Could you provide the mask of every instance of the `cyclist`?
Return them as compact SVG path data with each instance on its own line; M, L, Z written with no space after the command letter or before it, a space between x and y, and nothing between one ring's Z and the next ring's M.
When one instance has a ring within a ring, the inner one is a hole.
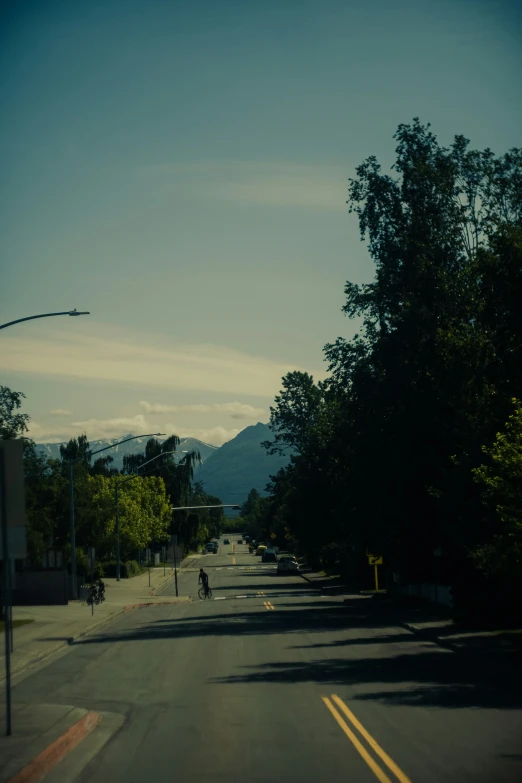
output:
M209 594L208 593L209 587L208 580L208 576L202 567L200 569L198 581L198 585L201 582L204 589L205 595Z
M98 597L100 602L104 601L105 599L105 585L103 581L100 576L98 581L97 588Z

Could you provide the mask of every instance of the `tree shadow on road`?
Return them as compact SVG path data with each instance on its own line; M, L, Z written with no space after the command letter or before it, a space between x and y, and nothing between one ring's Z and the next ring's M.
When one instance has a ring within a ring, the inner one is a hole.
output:
M371 600L355 600L348 607L318 602L313 608L296 604L295 611L268 611L259 606L248 611L165 618L157 615L163 610L158 606L140 610L140 623L130 630L106 632L78 640L75 645L99 645L140 641L199 639L228 636L235 637L299 634L320 635L317 643L289 646L287 637L282 644L282 650L297 649L295 661L266 661L256 666L239 668L234 675L209 679L208 684L286 684L312 682L332 686L354 686L357 699L408 706L497 708L504 709L522 708L521 673L492 659L485 666L482 656L448 652L406 631L400 632L393 614L373 605ZM305 659L315 649L320 657ZM345 634L333 640L329 634ZM333 650L337 657L330 657Z

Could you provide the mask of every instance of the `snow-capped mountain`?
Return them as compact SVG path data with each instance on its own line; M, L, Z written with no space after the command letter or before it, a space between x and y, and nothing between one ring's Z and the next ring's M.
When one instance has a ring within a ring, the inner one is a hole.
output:
M144 452L148 437L139 437L104 451L100 456L112 456L114 461L111 465L118 469L122 469L124 456ZM177 461L183 457L183 451L198 450L203 463L212 454L220 448L189 437L181 439L173 459ZM60 445L65 445L66 441L61 443L52 443L36 444L36 451L51 459L60 459ZM120 441L133 437L131 433L127 435L111 439L90 441L89 445L93 452L112 446ZM162 443L166 438L157 438Z

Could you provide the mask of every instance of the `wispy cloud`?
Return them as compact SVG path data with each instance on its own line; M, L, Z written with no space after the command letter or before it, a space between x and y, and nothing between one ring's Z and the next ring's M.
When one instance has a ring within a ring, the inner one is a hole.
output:
M137 414L136 416L101 419L92 418L84 421L75 421L59 426L46 427L34 421L30 422L28 435L39 442L60 442L75 438L85 432L89 440L94 440L118 437L129 432L136 435L145 434L158 430L158 426L150 425L142 414Z
M172 405L164 404L152 404L143 400L139 404L143 407L146 412L150 414L183 413L189 413L208 414L217 413L226 414L235 419L257 419L266 415L266 409L256 407L238 402L221 403L201 404Z
M72 412L68 410L64 409L55 409L50 411L50 414L54 416L68 416L72 415Z
M263 357L253 356L220 345L171 343L162 335L147 335L120 330L100 324L89 324L88 332L73 323L67 331L47 330L40 332L38 336L8 336L3 339L0 361L0 370L49 377L57 376L136 385L173 390L197 390L213 393L239 394L273 399L281 387L281 379L289 371L308 368L275 362ZM316 376L325 377L323 371Z
M72 438L76 438L85 432L90 441L121 437L126 434L143 435L159 430L167 436L175 434L181 438L192 437L213 445L219 446L232 439L240 432L240 428L234 428L230 429L220 426L209 428L190 428L171 423L161 426L150 424L141 413L133 417L127 417L104 419L91 419L68 423L62 426L54 427L45 427L37 422L31 420L28 435L39 443L52 443L65 442Z
M172 189L182 188L184 196L230 201L240 205L253 204L272 206L342 211L346 211L347 189L345 166L318 165L281 162L209 161L180 164L169 164L138 167L137 172L141 178L166 184Z

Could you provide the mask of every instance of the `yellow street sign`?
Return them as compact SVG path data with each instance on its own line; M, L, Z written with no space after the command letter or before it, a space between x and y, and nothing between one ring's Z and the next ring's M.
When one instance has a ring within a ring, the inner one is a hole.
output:
M274 540L276 539L277 535L274 533L273 532L270 536L271 539Z
M383 557L381 556L369 555L368 558L369 564L370 566L381 565L383 564Z

